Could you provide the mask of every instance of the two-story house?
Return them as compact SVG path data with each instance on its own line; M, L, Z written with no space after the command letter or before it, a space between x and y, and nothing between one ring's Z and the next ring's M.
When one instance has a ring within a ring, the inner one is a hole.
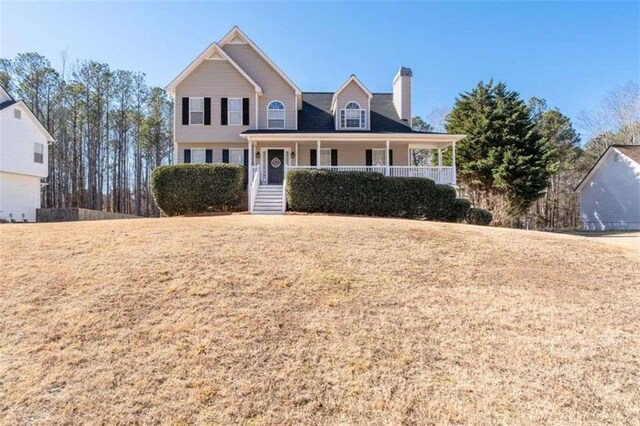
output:
M353 74L335 92L303 92L239 27L234 27L228 34L205 50L166 87L175 102L175 126L174 139L175 157L179 163L218 162L241 164L249 167L249 208L253 213L284 211L283 198L286 170L294 168L324 168L342 171L375 171L390 176L413 176L430 178L440 183L456 185L455 145L464 135L418 132L411 130L412 70L403 66L393 78L390 93L373 93ZM438 166L424 166L412 164L412 150L438 150ZM442 149L453 146L453 165L446 167L442 165Z
M0 86L0 218L7 220L11 219L21 222L25 220L31 222L36 221L36 209L41 207L41 179L48 177L48 143L53 142L53 138L29 109L24 102L15 100Z

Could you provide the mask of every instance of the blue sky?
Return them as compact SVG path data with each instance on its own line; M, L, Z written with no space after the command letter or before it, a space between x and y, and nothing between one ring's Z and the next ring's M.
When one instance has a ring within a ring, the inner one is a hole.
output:
M71 59L92 59L108 63L111 67L146 72L149 84L163 87L209 44L222 38L233 25L239 25L304 91L334 91L354 72L374 92L390 91L392 78L400 65L413 68L414 115L428 116L434 109L451 108L457 93L469 90L480 80L502 80L524 97L540 96L575 120L580 112L596 107L606 92L631 80L640 81L640 2L429 2L391 3L336 2L324 3L239 2L233 3L201 2L9 2L0 0L0 57L11 58L18 52L35 51L49 57L56 69L61 65L60 53L66 49Z

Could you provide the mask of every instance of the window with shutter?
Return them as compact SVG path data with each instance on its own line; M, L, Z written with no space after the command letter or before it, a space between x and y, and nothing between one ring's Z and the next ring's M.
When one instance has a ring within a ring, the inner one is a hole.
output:
M242 125L242 117L243 103L242 98L228 98L228 125Z
M229 163L234 164L240 165L244 165L244 149L230 149L229 152Z
M190 125L200 125L204 124L204 98L190 98Z
M206 150L204 149L191 149L191 163L205 163L206 161Z

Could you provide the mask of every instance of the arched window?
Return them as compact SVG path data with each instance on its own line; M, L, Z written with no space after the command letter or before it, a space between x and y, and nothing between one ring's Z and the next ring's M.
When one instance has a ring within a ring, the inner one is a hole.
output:
M275 100L268 104L267 119L268 123L267 124L268 128L276 129L285 127L285 105L281 101Z
M342 128L366 128L366 111L362 109L358 103L354 101L351 101L346 104L345 108L340 111L340 122Z

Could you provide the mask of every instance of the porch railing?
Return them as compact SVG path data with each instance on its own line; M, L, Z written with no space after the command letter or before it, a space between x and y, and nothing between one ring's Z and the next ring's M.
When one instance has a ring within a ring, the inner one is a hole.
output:
M249 179L251 179L249 191L249 199L248 201L249 205L249 211L253 212L256 197L260 183L260 165L256 166L252 166L250 169Z
M433 179L436 183L445 184L451 184L455 185L455 172L454 167L422 166L392 166L388 167L382 166L288 166L286 170L305 169L322 169L343 172L354 171L373 172L377 172L386 176L405 177L415 177Z

